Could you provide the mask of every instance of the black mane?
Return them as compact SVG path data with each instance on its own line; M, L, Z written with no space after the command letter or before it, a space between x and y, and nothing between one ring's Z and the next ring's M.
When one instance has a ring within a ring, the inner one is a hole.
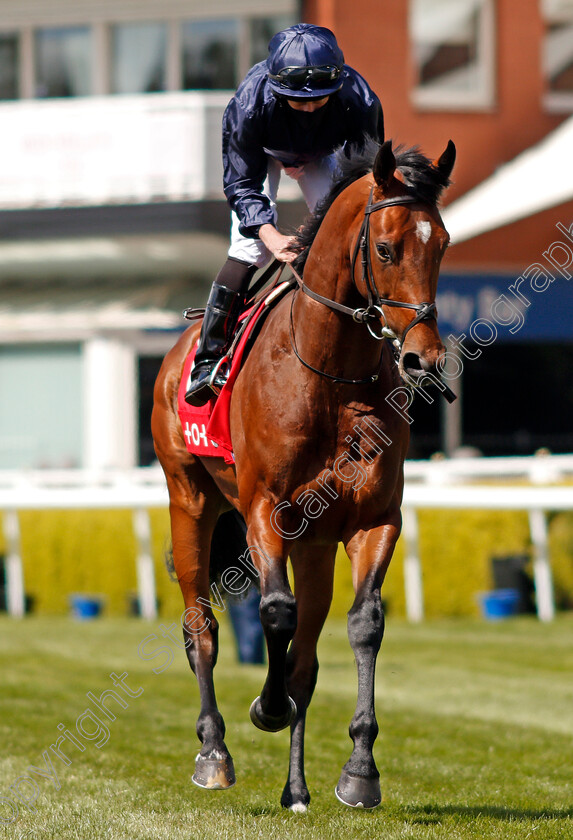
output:
M328 210L340 193L355 181L372 171L375 159L380 146L376 141L369 138L359 146L353 146L347 151L341 148L337 153L337 172L330 191L318 205L313 213L307 217L302 227L296 234L297 249L301 251L294 264L299 273L303 271L309 249ZM399 145L394 151L397 169L407 187L417 195L422 203L436 206L443 190L450 182L417 147L405 148Z

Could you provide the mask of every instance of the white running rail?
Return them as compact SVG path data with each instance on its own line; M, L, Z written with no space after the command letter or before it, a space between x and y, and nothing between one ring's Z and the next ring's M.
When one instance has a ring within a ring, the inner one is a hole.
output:
M406 482L403 507L404 520L406 609L409 621L421 621L424 616L422 569L418 541L417 511L421 509L479 509L528 511L534 555L534 575L538 616L543 622L554 619L555 610L546 518L548 512L573 510L573 486L543 486L543 482L562 480L573 474L573 456L535 456L530 458L457 459L425 462L405 462ZM156 617L155 579L151 548L149 509L168 506L168 496L162 471L156 466L120 472L62 471L0 471L0 504L7 547L6 561L7 609L12 616L22 616L25 610L24 579L21 554L19 511L34 509L129 509L133 511L133 525L138 547L136 562L140 610L142 617L150 619ZM469 484L470 480L518 478L528 478L536 486Z

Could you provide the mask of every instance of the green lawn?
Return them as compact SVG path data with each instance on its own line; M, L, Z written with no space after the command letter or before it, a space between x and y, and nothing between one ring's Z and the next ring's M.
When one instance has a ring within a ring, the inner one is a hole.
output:
M381 807L372 813L347 809L334 798L334 785L352 747L347 732L355 700L355 674L343 621L330 620L321 639L319 684L309 715L307 743L307 778L313 799L308 814L285 813L278 804L287 769L288 733L268 734L255 730L248 718L249 703L262 687L263 668L236 665L227 627L223 627L217 683L220 707L227 723L227 742L235 761L238 785L226 792L204 792L189 781L198 744L194 730L198 692L181 650L160 636L159 624L117 618L80 624L64 618L30 618L23 621L0 620L0 727L2 750L0 769L0 818L9 819L13 813L2 797L15 799L14 785L30 765L45 769L43 754L57 740L59 723L76 732L75 723L90 705L85 692L101 693L112 686L109 673L126 674L125 683L138 697L125 696L127 708L108 702L117 718L108 722L109 740L99 748L91 741L83 752L67 747L70 766L53 757L59 790L50 778L35 775L38 793L33 812L21 803L17 822L0 824L0 838L51 838L96 840L208 840L340 838L480 838L556 838L573 838L573 615L561 616L553 625L542 625L534 619L515 619L498 625L470 619L431 622L414 627L390 618L379 658L377 704L380 732L375 751L384 797ZM154 632L160 639L147 641L147 652L164 645L175 653L147 661L138 657L138 645ZM33 788L25 781L18 787L24 797L33 795ZM168 665L161 674L152 672L161 663Z

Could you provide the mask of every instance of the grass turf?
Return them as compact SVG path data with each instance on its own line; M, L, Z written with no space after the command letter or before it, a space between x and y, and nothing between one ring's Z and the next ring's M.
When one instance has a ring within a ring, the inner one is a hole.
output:
M287 771L288 733L267 734L254 729L248 718L248 706L263 684L263 668L236 664L228 627L223 619L221 653L216 673L219 704L227 724L227 742L235 761L238 785L226 792L204 792L189 782L198 743L194 730L199 693L182 651L162 636L158 624L117 618L80 624L60 617L0 621L0 666L3 677L0 697L0 818L10 819L13 811L1 797L15 799L14 785L31 764L45 769L43 754L57 740L59 722L77 734L75 722L89 707L86 691L98 696L113 686L108 674L128 674L124 683L140 696L125 698L126 708L107 702L117 720L105 720L110 738L99 748L89 741L84 752L68 746L69 766L53 757L59 790L50 778L34 775L39 793L31 811L20 803L18 820L0 824L0 838L117 838L123 840L210 840L340 838L492 838L573 838L572 756L573 750L573 616L565 615L549 626L524 618L493 625L477 620L434 621L416 627L390 619L378 661L377 708L380 732L375 749L383 793L382 806L374 812L353 811L336 802L333 789L352 746L346 732L355 704L355 670L343 620L330 619L321 638L319 683L309 714L307 737L307 778L313 799L308 814L284 813L278 802ZM154 633L144 648L149 653L162 645L172 651L147 661L138 656L139 643ZM33 795L30 783L20 783L22 796ZM161 674L152 670L166 664Z

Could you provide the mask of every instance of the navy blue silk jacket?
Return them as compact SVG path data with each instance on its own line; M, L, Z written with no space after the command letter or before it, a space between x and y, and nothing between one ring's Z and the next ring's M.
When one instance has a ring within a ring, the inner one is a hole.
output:
M345 64L341 76L342 88L330 97L326 104L312 113L296 111L289 106L285 98L275 96L267 84L267 61L262 61L251 69L226 108L223 119L223 144L224 190L230 205L239 217L241 231L246 237L257 238L260 225L275 222L268 197L263 194L263 186L267 173L268 156L275 158L287 167L296 167L325 157L338 147L355 142L361 143L365 134L381 143L384 139L383 114L381 104L366 82L355 70Z

